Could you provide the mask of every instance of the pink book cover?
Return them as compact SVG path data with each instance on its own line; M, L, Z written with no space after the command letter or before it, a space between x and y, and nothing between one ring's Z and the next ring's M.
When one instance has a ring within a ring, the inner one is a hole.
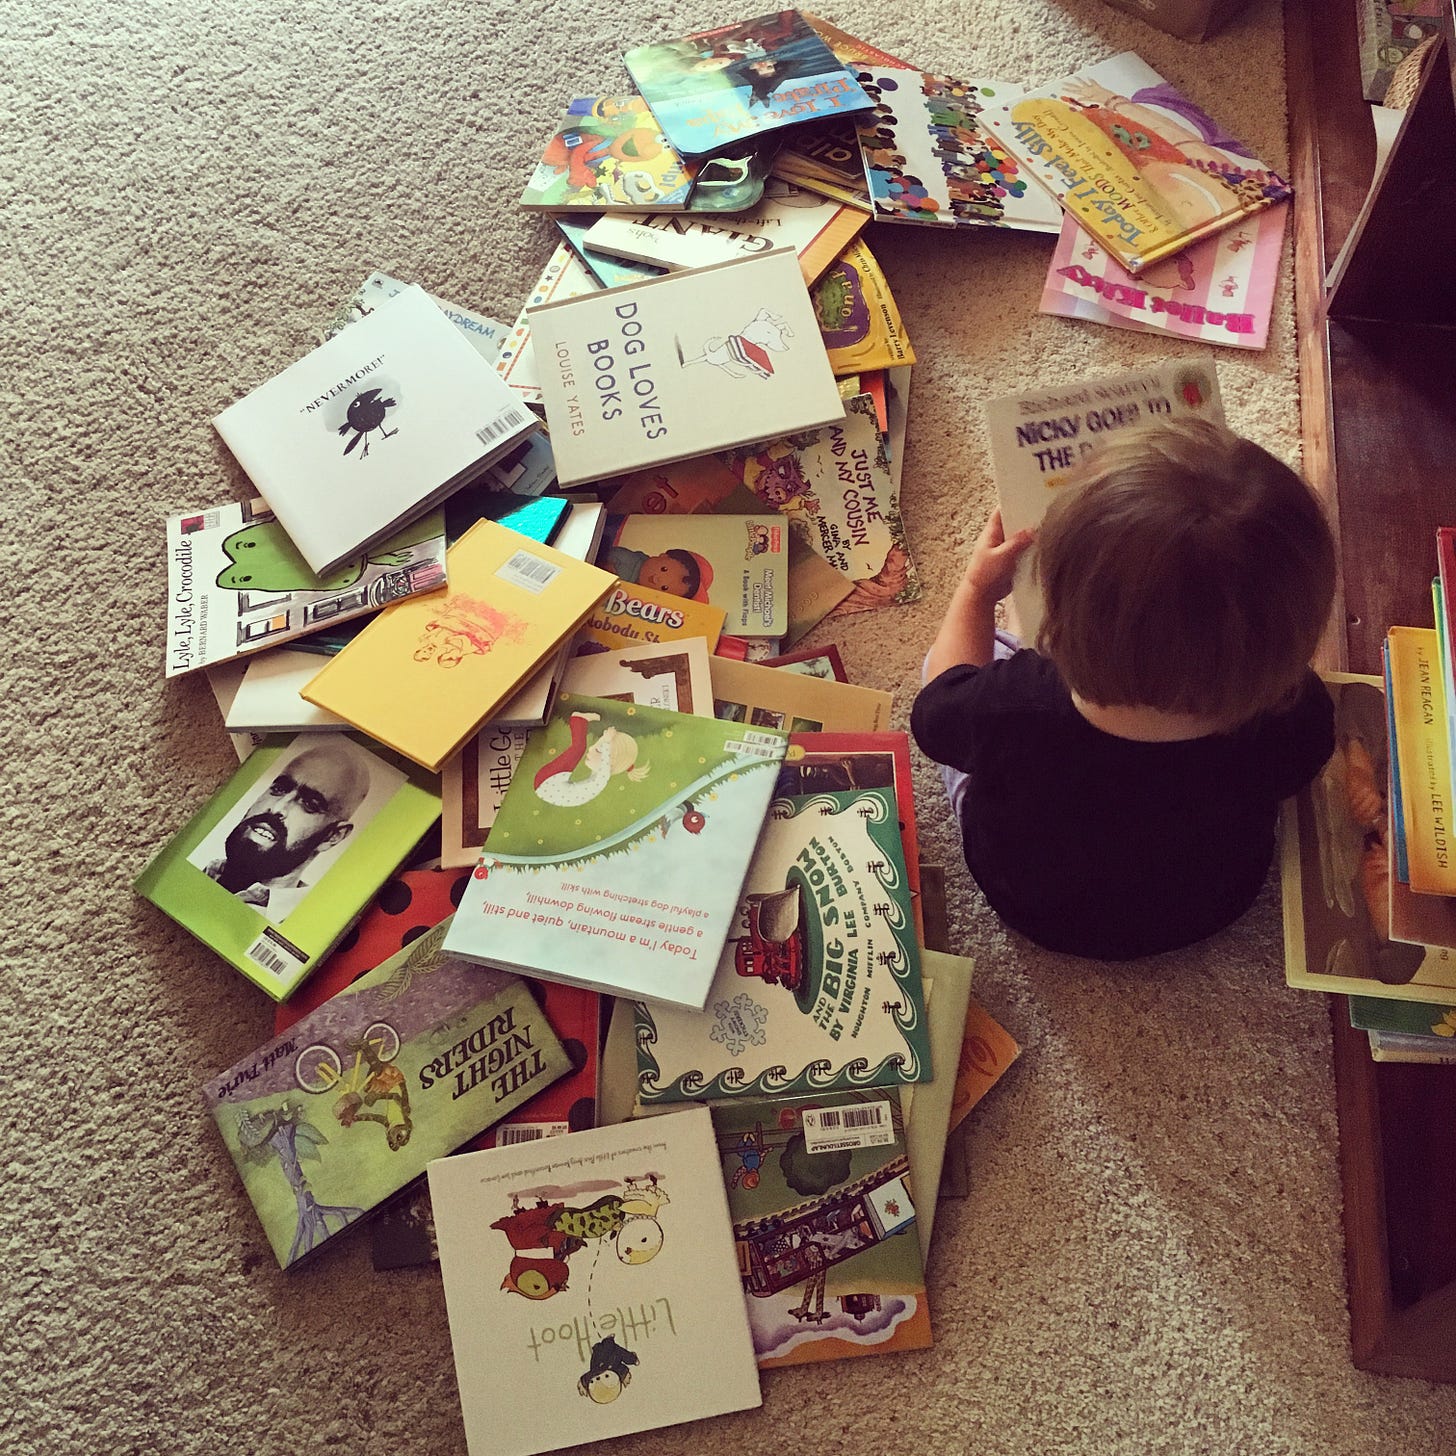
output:
M1039 311L1136 330L1156 332L1239 348L1262 349L1266 343L1288 209L1286 202L1251 215L1201 243L1151 265L1134 278L1069 216L1065 217L1041 299Z

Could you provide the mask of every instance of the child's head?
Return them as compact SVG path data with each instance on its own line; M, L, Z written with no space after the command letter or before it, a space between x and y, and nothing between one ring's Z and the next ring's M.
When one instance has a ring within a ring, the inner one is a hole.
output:
M1037 567L1047 608L1037 643L1080 698L1100 706L1138 706L1208 717L1230 728L1290 699L1326 625L1337 573L1334 545L1321 505L1305 481L1266 451L1211 422L1194 418L1121 430L1075 468L1050 508L1037 537Z

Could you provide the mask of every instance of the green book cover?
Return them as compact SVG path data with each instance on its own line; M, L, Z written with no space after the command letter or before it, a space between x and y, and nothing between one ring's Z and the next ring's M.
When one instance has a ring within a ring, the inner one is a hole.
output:
M340 732L312 732L267 738L148 865L134 884L139 892L279 1002L286 999L329 952L440 814L438 780L382 749Z
M717 967L703 1013L636 1006L640 1098L641 1103L832 1091L927 1081L932 1072L918 948L894 792L887 788L775 798L748 872L736 924Z
M1350 1024L1357 1029L1389 1033L1447 1038L1456 1037L1456 1008L1428 1002L1406 1001L1353 995L1348 997Z
M205 1086L204 1095L280 1265L289 1268L422 1173L431 1160L446 1156L572 1069L569 1058L529 989L518 977L469 965L441 952L448 920L417 939Z

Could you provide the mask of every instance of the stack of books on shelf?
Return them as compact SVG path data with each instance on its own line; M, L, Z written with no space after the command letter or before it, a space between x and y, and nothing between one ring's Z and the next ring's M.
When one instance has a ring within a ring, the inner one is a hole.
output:
M1456 1062L1456 862L1452 829L1452 766L1456 735L1456 689L1450 646L1456 600L1456 530L1444 527L1437 531L1432 626L1392 625L1383 646L1383 677L1328 673L1326 681L1335 709L1336 750L1330 762L1285 815L1282 846L1287 975L1290 985L1347 995L1351 1025L1366 1032L1376 1061Z
M822 623L915 602L921 590L901 503L913 342L866 232L873 221L969 239L989 227L1056 241L1042 311L1246 348L1264 344L1289 188L1133 55L1045 85L931 72L791 9L631 50L611 91L567 99L520 198L562 235L512 324L373 272L321 327L318 347L245 391L213 421L251 483L248 498L180 513L167 523L167 676L206 673L241 763L139 877L138 890L277 1002L274 1038L207 1082L207 1102L280 1266L293 1267L369 1216L378 1269L440 1261L471 1449L528 1453L758 1405L760 1368L926 1347L934 1329L924 1267L950 1133L1017 1054L1017 1045L970 997L971 965L928 932L906 735L891 729L891 695L850 681L837 646L805 641ZM995 400L988 411L1003 502L1031 522L1086 441L1143 418L1221 410L1215 370L1192 362Z

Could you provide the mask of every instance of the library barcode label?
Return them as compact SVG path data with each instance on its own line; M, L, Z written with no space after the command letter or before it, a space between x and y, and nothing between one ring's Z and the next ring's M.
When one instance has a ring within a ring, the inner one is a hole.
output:
M308 961L308 956L270 927L266 927L243 953L254 965L271 976L280 979L290 977Z
M495 575L537 595L547 587L559 572L559 567L524 550L517 550L498 570Z
M498 1146L503 1147L522 1144L546 1138L564 1135L570 1130L569 1124L562 1122L505 1124L499 1128L496 1140Z
M516 433L526 427L529 422L525 414L514 407L501 412L496 418L476 431L478 438L483 445L490 445L507 435Z
M725 751L743 757L765 760L780 760L783 755L783 739L773 740L767 743L735 739L725 742Z
M894 1142L893 1119L890 1104L882 1099L837 1107L805 1109L801 1114L806 1150L810 1154L886 1145Z

